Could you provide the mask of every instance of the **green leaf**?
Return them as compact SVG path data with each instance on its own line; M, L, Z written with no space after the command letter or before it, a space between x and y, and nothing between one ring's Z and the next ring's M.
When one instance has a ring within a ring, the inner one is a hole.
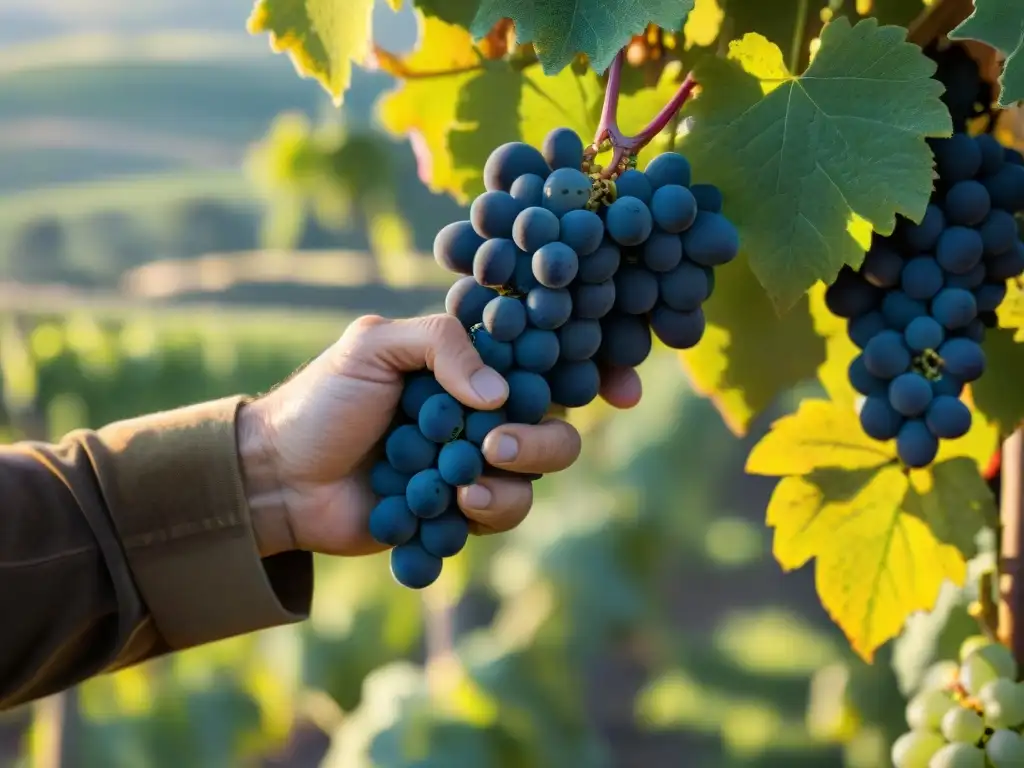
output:
M451 24L456 24L463 27L469 27L477 13L479 8L479 0L414 0L414 6L428 16L432 16Z
M976 410L984 414L988 420L997 425L1000 433L1004 435L1009 435L1024 418L1024 390L1020 385L1024 378L1024 345L1015 340L1013 331L1000 328L987 329L984 345L987 361L985 375L971 386ZM992 442L990 453L996 451L996 443Z
M483 0L470 29L475 39L480 40L501 18L511 18L515 24L519 44L532 42L545 74L559 73L580 51L588 56L592 67L599 72L606 70L617 53L630 39L651 24L674 30L681 28L686 15L693 8L694 0Z
M700 345L679 353L694 388L712 400L730 429L737 435L745 434L751 421L781 393L814 376L817 368L825 359L825 340L815 332L805 298L789 313L779 316L751 271L745 257L716 272L716 289L704 308L708 328Z
M696 124L683 143L699 179L717 184L725 194L726 210L737 225L753 271L779 310L790 309L817 280L832 282L844 264L856 267L862 262L872 228L885 235L894 231L897 212L918 221L926 209L932 186L932 156L924 138L951 134L951 118L939 99L943 86L931 78L936 66L918 47L906 42L906 29L880 26L871 18L852 26L843 18L826 25L817 55L803 76L794 77L787 72L780 49L762 37L751 33L730 45L729 60L708 59L696 72L704 90L690 108Z
M363 63L371 49L371 17L374 0L257 0L246 27L251 34L268 33L272 50L277 53L288 53L300 77L314 77L328 92L336 105L341 103L343 95L350 83L353 62Z
M954 40L973 39L990 45L1006 55L1004 71L1000 79L1001 89L998 105L1009 108L1016 102L1024 99L1024 26L1024 4L1010 0L974 0L975 9L972 14L957 27L949 33L949 38Z

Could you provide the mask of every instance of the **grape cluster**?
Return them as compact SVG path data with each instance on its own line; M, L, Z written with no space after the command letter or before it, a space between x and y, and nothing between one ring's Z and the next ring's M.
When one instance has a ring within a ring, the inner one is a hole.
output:
M949 661L939 662L927 672L920 687L906 707L906 720L911 730L897 739L892 748L891 757L895 768L1019 768L1024 765L1024 738L1020 735L1024 724L1024 683L1017 682L1018 668L1013 656L1006 647L978 635L965 641L960 651L960 663Z
M978 379L985 372L986 358L982 346L987 327L995 326L995 311L1007 294L1007 281L1024 273L1024 244L1020 240L1015 214L1024 210L1024 158L1014 150L1005 150L992 136L959 134L932 142L939 179L921 224L901 218L892 236L876 236L858 272L845 267L825 294L829 311L848 320L848 336L861 351L848 369L851 386L865 398L860 408L860 423L866 435L881 441L895 439L899 459L910 468L927 467L936 458L940 440L960 438L971 428L971 412L960 398L964 385Z
M440 575L443 558L459 553L468 538L468 523L456 503L455 488L472 484L489 469L480 450L487 433L503 423L539 424L551 406L582 407L598 397L602 369L639 366L652 350L652 332L669 347L680 349L696 346L706 329L702 306L714 290L714 268L735 258L739 246L736 228L721 214L722 196L713 185L690 185L690 165L684 156L670 152L654 158L644 172L629 170L612 180L603 179L584 157L583 141L570 129L555 129L545 138L542 151L522 142L505 143L491 153L483 170L485 190L471 205L469 219L444 226L434 239L434 257L442 267L461 276L447 293L445 308L462 323L484 363L506 377L509 395L501 410L475 411L463 407L426 371L410 376L404 386L399 422L385 438L386 459L372 469L371 485L381 499L370 515L369 528L375 540L393 547L390 566L397 581L413 589L428 586Z

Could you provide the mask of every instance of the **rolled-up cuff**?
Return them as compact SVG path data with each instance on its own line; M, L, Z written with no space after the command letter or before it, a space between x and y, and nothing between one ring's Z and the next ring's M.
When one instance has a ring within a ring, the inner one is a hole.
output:
M181 649L269 627L298 621L308 617L313 587L312 557L307 552L288 552L261 560L255 541L239 463L234 419L244 398L234 397L115 423L96 432L88 442L107 502L138 589L161 635L172 649Z

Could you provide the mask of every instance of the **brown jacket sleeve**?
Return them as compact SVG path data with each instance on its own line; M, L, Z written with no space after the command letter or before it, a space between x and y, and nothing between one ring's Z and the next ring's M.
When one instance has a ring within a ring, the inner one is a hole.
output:
M312 561L308 552L289 552L260 560L253 535L238 458L234 419L242 398L231 398L113 424L97 431L74 431L58 444L26 443L0 448L0 615L6 618L0 630L0 710L60 690L101 672L121 667L169 652L307 617L312 593Z

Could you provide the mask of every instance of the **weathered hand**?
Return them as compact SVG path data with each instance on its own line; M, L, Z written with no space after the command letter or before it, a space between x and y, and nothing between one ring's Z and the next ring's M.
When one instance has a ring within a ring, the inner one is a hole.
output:
M239 419L240 454L257 539L263 556L294 548L339 555L362 555L386 549L369 536L367 520L376 501L369 484L368 471L399 404L405 373L428 368L451 395L470 408L498 409L507 397L507 383L496 371L484 365L459 322L451 316L441 314L396 321L368 315L353 321L338 342L275 390L241 408ZM567 468L578 458L581 445L579 433L564 421L554 419L535 425L504 424L490 433L483 445L484 457L495 467L522 473L551 473ZM532 484L526 479L483 476L477 484L458 489L458 501L476 534L506 531L520 524L532 505ZM604 372L602 397L619 408L630 408L640 400L640 379L632 368Z

